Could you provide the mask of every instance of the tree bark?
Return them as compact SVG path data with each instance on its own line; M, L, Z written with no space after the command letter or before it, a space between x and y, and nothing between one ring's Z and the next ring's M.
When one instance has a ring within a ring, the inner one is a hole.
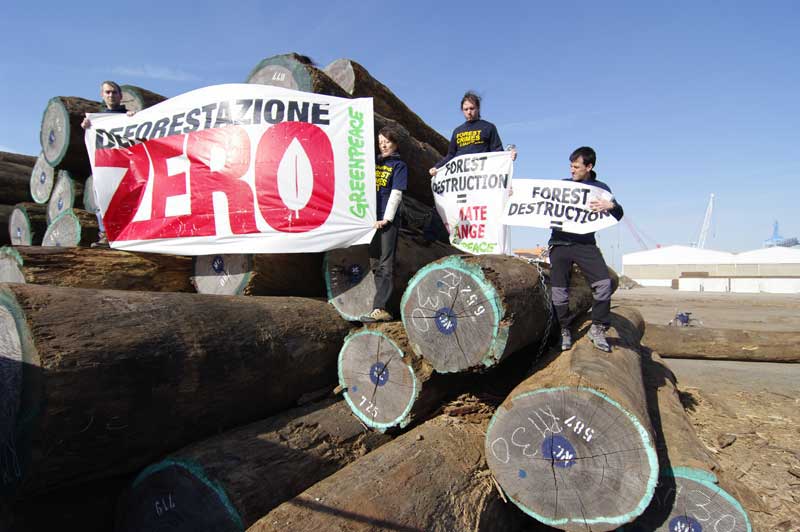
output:
M328 251L325 255L324 268L328 299L344 319L351 321L359 321L360 317L373 310L373 302L376 291L374 276L371 266L367 244ZM439 242L425 242L422 237L399 230L393 273L393 292L386 309L395 316L399 315L401 297L409 281L421 267L444 256L460 253L455 247Z
M587 336L581 336L570 350L552 356L538 367L536 372L513 390L494 415L485 439L488 464L506 495L526 513L541 522L568 531L608 531L632 521L643 512L653 495L659 471L655 444L648 414L638 349L643 325L641 314L629 309L616 309L612 315L609 336L614 351L608 354L595 350ZM591 322L587 320L582 329L583 334Z
M70 209L64 211L54 220L48 226L42 241L42 246L73 247L87 247L98 240L99 228L96 213L90 213L81 209Z
M82 202L83 200L83 208L87 211L91 213L95 213L98 207L96 203L94 194L93 185L93 176L90 175L84 184Z
M42 241L47 230L47 223L46 206L35 203L27 202L16 204L9 218L8 233L12 245L22 245L26 246L35 245L41 245Z
M344 531L351 532L383 530L409 532L493 531L540 530L546 528L524 522L524 516L513 507L501 500L485 464L483 453L483 436L486 425L486 419L473 423L443 415L433 419L406 433L311 487L293 499L280 505L249 528L249 532L286 531Z
M14 204L30 200L30 180L33 169L33 165L21 164L0 159L0 197L5 204Z
M38 204L46 204L49 200L56 177L57 170L48 163L45 158L44 153L42 153L37 158L30 176L29 186L31 198Z
M0 285L0 344L5 381L0 390L0 427L16 428L12 433L0 434L1 488L18 483L17 493L34 493L64 485L133 471L184 445L214 433L256 420L291 406L302 394L335 384L336 355L349 328L325 302L296 298L253 298L68 288L22 284Z
M14 205L0 205L0 245L6 246L11 243L11 237L9 229L10 225L9 224L11 215L15 207Z
M47 218L50 225L59 215L67 210L76 208L83 209L83 200L84 184L80 181L74 179L66 172L59 172L52 190L50 198L47 204Z
M31 168L35 165L37 158L36 156L32 156L10 152L0 151L0 162L16 164L26 166Z
M800 362L800 333L783 331L754 331L730 329L719 329L704 327L676 327L648 324L643 343L666 358L683 358L771 362Z
M413 349L439 372L454 372L473 371L496 365L509 355L528 345L548 342L548 334L558 328L546 286L549 282L549 268L545 265L539 270L537 266L513 257L499 255L459 256L446 257L421 268L408 283L401 306L403 322ZM578 269L574 267L570 288L570 310L575 316L590 308L592 301L591 289Z
M374 111L385 117L396 121L403 125L413 137L431 146L442 156L447 153L449 146L449 140L429 126L386 86L377 80L360 64L350 59L337 59L322 70L343 88L346 93L353 97L373 97Z
M649 410L656 438L661 472L658 484L652 501L644 513L632 523L624 527L625 532L673 531L678 530L720 530L744 532L752 529L747 513L739 502L721 485L743 489L719 470L719 465L697 436L680 400L676 378L659 356L644 350L642 360Z
M388 436L366 430L352 415L344 401L329 400L293 409L274 417L195 443L148 467L137 478L120 502L116 529L121 532L151 530L172 530L199 532L239 531L248 527L273 508L390 440Z
M403 326L398 322L371 325L351 331L338 355L339 383L345 390L344 396L353 413L368 427L381 431L397 428L401 429L424 418L441 405L443 399L466 385L467 379L462 375L436 375L428 362L415 355L411 349Z
M132 85L121 85L122 95L122 99L121 104L125 106L127 110L135 113L147 108L151 107L167 99L166 97L143 88Z
M325 287L322 267L323 261L323 253L297 253L295 254L225 254L198 256L194 258L194 274L192 281L197 292L205 294L238 295L253 295L325 297Z
M20 282L67 287L165 292L194 292L191 282L192 259L188 257L148 253L136 253L100 248L79 249L67 247L51 247L20 246L12 248L0 248L0 282Z
M91 169L87 152L84 141L84 131L81 125L86 113L95 113L100 111L103 105L99 102L77 97L56 96L49 101L43 115L40 132L40 139L43 153L47 162L53 167L70 171L75 176L84 178L91 174Z

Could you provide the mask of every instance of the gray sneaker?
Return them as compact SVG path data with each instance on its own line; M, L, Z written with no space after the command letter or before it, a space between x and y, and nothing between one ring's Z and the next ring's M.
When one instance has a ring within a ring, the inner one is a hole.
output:
M599 324L592 324L589 330L588 335L590 339L593 343L595 348L605 352L611 352L611 348L606 338L605 333L605 329L603 325Z
M571 349L572 345L572 340L571 333L569 328L561 328L561 350L564 351Z
M110 248L107 238L106 233L102 232L99 232L98 237L98 241L90 245L90 247L95 248Z

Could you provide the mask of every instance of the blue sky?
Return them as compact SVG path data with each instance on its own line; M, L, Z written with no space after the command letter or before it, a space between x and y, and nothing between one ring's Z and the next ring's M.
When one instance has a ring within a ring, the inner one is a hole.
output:
M771 235L773 220L779 220L783 236L800 236L796 205L800 190L797 158L800 120L799 13L795 2L785 2L485 2L230 2L206 8L202 2L70 3L45 1L35 5L20 2L5 6L0 28L0 150L38 154L38 128L47 99L58 94L98 98L98 81L109 78L173 96L201 86L242 81L263 57L294 51L311 56L321 68L341 57L356 59L445 137L462 121L458 103L465 89L476 89L484 98L482 116L497 125L503 141L519 146L516 177L555 178L568 177L568 155L576 146L591 145L598 151L598 176L611 186L630 219L652 240L663 245L696 241L710 193L716 194L713 230L706 247L735 251L754 249ZM620 254L642 249L623 225L597 234L608 261L618 264ZM547 242L547 231L515 228L511 239L516 248Z

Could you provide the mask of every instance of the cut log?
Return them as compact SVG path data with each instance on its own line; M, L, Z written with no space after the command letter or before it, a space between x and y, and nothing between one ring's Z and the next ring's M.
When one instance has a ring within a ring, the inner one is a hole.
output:
M70 209L62 212L53 222L49 224L42 240L42 246L70 247L87 247L98 240L99 228L96 215L80 209Z
M325 297L325 287L322 267L323 261L323 253L298 253L296 254L225 254L198 256L194 257L194 274L192 281L198 293L224 295L285 295L311 297Z
M631 522L645 510L653 495L659 472L656 448L648 414L638 349L644 322L637 311L617 308L611 316L610 342L615 350L607 355L594 348L587 336L581 336L570 351L555 353L513 391L497 410L486 434L486 451L488 464L505 494L526 513L541 522L568 531L608 531ZM588 331L588 320L582 332Z
M788 331L764 331L729 329L720 329L704 327L678 327L648 324L646 330L643 343L666 358L679 358L771 362L800 362L800 333Z
M46 160L51 166L70 171L73 175L84 178L91 174L90 164L84 141L84 131L81 124L87 113L95 113L100 111L102 107L100 102L74 97L56 96L49 101L43 115L40 131L40 139L42 150Z
M9 228L10 219L15 207L14 205L4 205L0 204L0 245L6 245L11 243Z
M23 284L0 285L0 348L7 384L0 388L0 427L17 427L16 432L0 437L0 453L0 463L9 465L8 456L18 457L18 468L6 468L2 488L13 482L8 473L21 477L17 492L29 493L141 469L166 453L223 430L257 420L291 406L302 395L336 383L336 356L349 327L326 302L300 298L246 297L81 289Z
M411 532L492 531L543 530L534 524L523 529L523 515L512 506L502 501L487 469L483 455L483 436L487 422L465 423L462 419L439 416L404 434L311 487L293 499L280 505L249 528L249 532L284 531L345 531L350 532L384 530Z
M121 85L122 98L121 103L130 112L138 112L142 110L153 106L168 99L161 95L140 87L131 85Z
M29 177L29 186L31 198L38 204L46 204L49 200L56 177L57 171L47 162L43 153L36 159L35 164Z
M35 165L37 158L36 156L32 156L10 152L0 151L0 163L9 163L21 165L26 166L31 168Z
M93 176L90 175L84 184L83 191L83 198L82 196L83 207L86 211L92 213L96 213L98 207L95 198L93 187Z
M414 354L410 347L402 324L395 322L373 325L354 330L346 339L338 358L339 384L345 389L344 396L353 413L369 427L381 431L396 428L404 428L410 423L423 419L442 403L444 398L465 385L466 381L462 376L435 375L431 365Z
M46 206L35 203L27 202L16 204L9 218L9 224L8 229L10 240L12 245L22 245L26 246L35 245L40 245L47 229L47 225Z
M359 318L373 309L373 302L376 291L374 275L370 267L368 245L362 245L328 251L325 255L324 268L328 299L344 319L359 322ZM444 256L460 253L455 247L439 242L427 243L419 236L399 230L393 273L393 292L387 310L394 315L398 315L401 297L410 279L421 267Z
M260 62L248 77L247 82L281 87L345 98L351 97L343 89L324 72L311 64L302 56L293 53L269 57ZM396 126L400 132L400 140L398 150L408 167L408 185L407 194L430 206L434 205L430 182L429 169L441 159L441 154L430 145L413 137L401 123L374 112L374 138L382 127L389 125Z
M350 59L338 59L325 67L323 71L343 88L351 97L372 97L375 112L400 123L408 130L411 135L420 141L428 144L442 155L447 153L449 146L449 140L429 126L386 86L371 76L369 72L360 64Z
M644 513L632 523L622 528L626 532L717 530L744 532L752 530L748 515L740 503L719 484L720 477L726 485L731 486L731 479L719 471L719 465L697 436L680 400L675 377L660 357L645 350L643 354L643 369L651 419L657 442L661 475L652 501Z
M80 181L73 179L68 172L59 172L52 190L50 198L47 204L47 215L48 223L52 223L58 216L67 210L76 208L83 209L83 202L84 184Z
M542 345L557 326L546 285L549 281L549 269L513 257L497 255L468 256L460 255L441 259L420 269L408 283L401 305L403 322L412 347L417 354L431 363L435 370L441 373L471 371L494 366L511 354L530 344ZM570 311L575 315L582 313L592 305L591 289L582 274L574 267L570 289Z
M138 477L120 503L116 531L181 530L189 532L243 530L275 507L367 453L389 441L391 437L366 430L352 415L344 401L325 400L319 403L293 409L274 417L194 444L145 469Z
M191 282L192 259L188 257L147 253L136 253L100 248L77 249L73 247L52 247L18 246L0 248L0 282L20 282L69 287L167 292L194 292Z
M33 165L22 164L0 159L0 197L5 204L14 204L30 200L29 191L31 174L33 169Z

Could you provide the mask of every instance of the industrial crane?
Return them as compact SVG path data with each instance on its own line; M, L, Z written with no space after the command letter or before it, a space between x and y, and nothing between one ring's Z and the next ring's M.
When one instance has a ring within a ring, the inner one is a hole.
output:
M704 249L705 247L706 241L711 224L713 211L714 197L713 192L710 197L703 222L697 242L696 247L700 249Z

